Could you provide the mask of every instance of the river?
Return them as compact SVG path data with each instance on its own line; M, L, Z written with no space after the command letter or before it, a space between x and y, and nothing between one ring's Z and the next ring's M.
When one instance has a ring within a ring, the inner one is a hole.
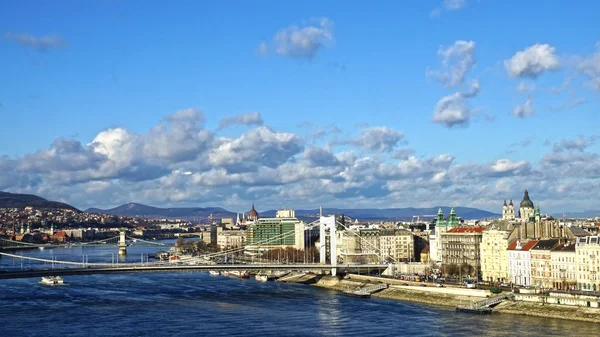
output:
M482 316L455 313L451 310L419 304L373 298L363 299L346 297L338 292L305 285L283 284L275 282L262 283L254 280L242 280L221 276L212 276L207 273L142 273L128 274L73 276L64 277L66 285L52 287L40 285L37 279L0 280L0 330L4 336L333 336L597 336L599 324L501 314ZM74 261L111 262L116 254L117 247L88 247L84 248L61 248L10 252L15 254ZM152 254L161 249L150 247L129 247L127 261L139 261L147 254ZM0 269L21 268L21 260L1 256ZM23 268L35 267L24 263Z

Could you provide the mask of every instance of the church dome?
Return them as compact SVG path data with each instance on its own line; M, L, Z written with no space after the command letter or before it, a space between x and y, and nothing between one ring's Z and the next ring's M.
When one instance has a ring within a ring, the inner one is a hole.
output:
M520 204L520 208L529 208L533 209L534 207L533 203L530 199L528 194L528 190L526 189L524 193L524 197Z
M248 214L248 218L253 219L258 219L259 215L257 211L255 209L254 204L253 204L251 209Z

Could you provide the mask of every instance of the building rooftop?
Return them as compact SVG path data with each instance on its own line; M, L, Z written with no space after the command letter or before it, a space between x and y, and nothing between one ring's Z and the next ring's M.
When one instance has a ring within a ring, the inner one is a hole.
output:
M530 240L527 242L518 246L519 242L518 240L515 240L508 248L507 250L513 250L528 251L538 243L538 240Z
M566 243L564 244L560 244L551 251L553 252L575 252L575 244L573 243Z
M485 228L486 227L475 226L477 227L459 227L450 229L447 233L482 233Z
M557 246L559 244L559 240L557 239L544 239L546 240L541 240L531 249L534 250L550 250Z

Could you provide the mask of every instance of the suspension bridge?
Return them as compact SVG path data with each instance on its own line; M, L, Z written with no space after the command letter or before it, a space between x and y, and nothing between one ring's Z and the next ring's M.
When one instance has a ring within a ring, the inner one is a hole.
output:
M153 272L217 271L243 270L248 271L256 270L289 271L305 271L328 272L334 276L340 271L379 270L380 273L389 266L382 262L393 257L383 254L378 255L382 263L362 264L339 264L337 254L337 226L343 227L358 238L365 245L369 245L373 248L379 250L369 242L363 239L355 232L349 229L343 224L335 220L335 216L322 216L317 220L305 226L302 231L316 227L320 227L319 263L312 263L305 260L304 263L288 263L258 262L231 264L217 264L213 261L220 257L232 256L236 254L243 254L251 247L247 246L236 248L186 259L185 264L164 262L143 262L143 258L140 263L90 263L85 260L81 262L44 259L0 252L0 255L16 259L40 262L35 269L23 270L8 270L0 271L0 279L25 278L47 276L80 275L122 273ZM77 244L80 246L117 244L120 251L126 247L126 238L125 233L121 231L120 236L94 242ZM254 244L263 245L279 241L283 238L296 234L297 228ZM144 244L165 245L142 240L130 238L130 242ZM9 240L9 245L13 243Z
M127 236L123 238L122 239L121 235L105 239L88 242L79 242L49 243L43 244L18 241L0 238L0 250L28 249L29 248L50 248L65 247L108 246L112 245L117 246L167 246L166 244L159 242L155 242Z

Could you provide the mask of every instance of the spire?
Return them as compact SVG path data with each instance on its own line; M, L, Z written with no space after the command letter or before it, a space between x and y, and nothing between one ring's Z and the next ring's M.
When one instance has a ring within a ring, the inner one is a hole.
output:
M456 215L456 213L453 206L452 207L450 213L450 215Z
M503 205L505 208L507 205L507 203L505 199Z
M255 210L254 201L252 204L252 210Z
M511 198L510 201L509 205L512 206L513 206L513 202Z

